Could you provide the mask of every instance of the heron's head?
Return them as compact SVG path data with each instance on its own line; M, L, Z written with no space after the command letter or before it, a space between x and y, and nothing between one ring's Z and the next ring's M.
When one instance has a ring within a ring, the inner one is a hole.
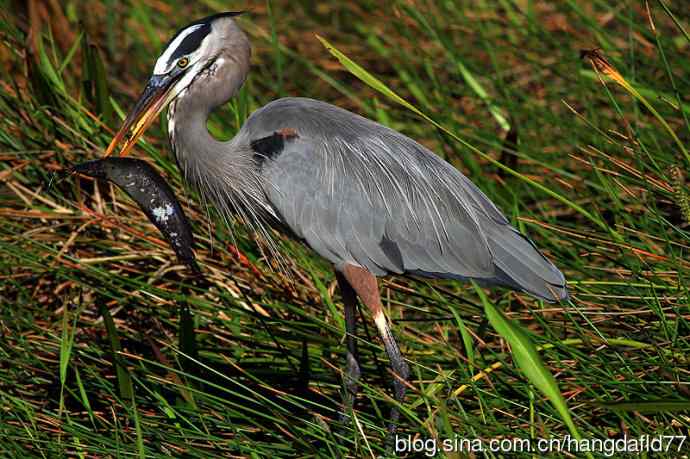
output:
M250 48L246 35L231 18L241 13L237 12L226 12L207 17L190 24L179 31L168 43L156 62L152 74L141 95L106 151L106 156L110 155L125 136L127 138L120 152L120 156L125 156L162 110L173 101L185 99L208 111L232 97L242 84L248 71Z

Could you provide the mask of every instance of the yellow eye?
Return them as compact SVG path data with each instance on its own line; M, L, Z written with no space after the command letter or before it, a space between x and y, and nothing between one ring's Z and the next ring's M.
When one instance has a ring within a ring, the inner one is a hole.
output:
M181 57L183 58L179 59L177 63L178 67L183 68L185 68L189 63L189 59L186 57Z

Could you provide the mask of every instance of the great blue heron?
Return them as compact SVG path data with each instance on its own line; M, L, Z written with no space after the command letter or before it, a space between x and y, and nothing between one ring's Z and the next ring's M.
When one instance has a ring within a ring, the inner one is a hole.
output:
M238 215L270 243L270 224L284 228L333 264L344 304L347 339L346 403L352 404L359 375L355 337L355 312L357 297L370 309L395 373L394 384L395 399L402 402L409 370L393 337L379 295L377 275L404 274L433 278L472 279L486 285L500 285L525 292L550 302L568 298L564 275L536 249L534 244L509 224L504 215L468 178L419 143L387 127L328 103L306 98L283 98L269 103L252 114L233 139L222 143L209 134L206 124L211 111L237 94L250 69L250 43L229 12L201 19L180 30L165 47L140 98L108 148L109 155L128 133L120 154L125 155L161 111L167 106L169 142L185 178L225 216ZM393 409L390 425L395 426L399 413Z

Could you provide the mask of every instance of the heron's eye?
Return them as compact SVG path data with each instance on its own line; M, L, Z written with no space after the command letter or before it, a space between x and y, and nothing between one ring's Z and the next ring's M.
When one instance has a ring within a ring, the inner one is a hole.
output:
M183 57L179 59L177 63L178 67L183 68L184 68L189 64L189 60L187 57Z

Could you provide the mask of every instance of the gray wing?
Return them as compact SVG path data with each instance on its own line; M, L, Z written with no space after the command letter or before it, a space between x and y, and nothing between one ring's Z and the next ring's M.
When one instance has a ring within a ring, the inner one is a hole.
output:
M372 121L331 105L309 99L287 98L272 102L252 115L241 131L249 139L260 138L285 128L294 129L298 136L283 143L281 151L261 164L265 193L274 209L297 236L302 238L318 253L338 266L348 263L363 266L376 275L391 273L410 273L433 277L470 278L490 283L498 283L524 290L547 299L562 297L565 293L563 276L527 239L509 225L508 221L489 199L460 172L412 139Z

